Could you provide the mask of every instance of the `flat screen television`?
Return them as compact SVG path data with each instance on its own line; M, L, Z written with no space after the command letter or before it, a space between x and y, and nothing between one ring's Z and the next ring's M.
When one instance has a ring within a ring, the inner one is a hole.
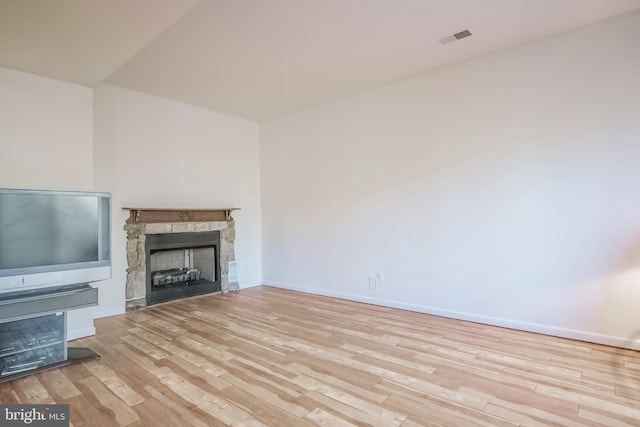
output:
M106 280L111 277L110 227L110 195L106 193L8 189L0 189L0 293Z

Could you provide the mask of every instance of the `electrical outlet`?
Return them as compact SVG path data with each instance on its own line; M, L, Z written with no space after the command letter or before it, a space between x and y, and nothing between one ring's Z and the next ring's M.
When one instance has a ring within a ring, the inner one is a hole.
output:
M382 272L377 272L376 277L377 287L381 287L383 284L384 280L384 276Z
M238 270L240 271L244 271L245 269L245 263L243 262L238 262Z
M376 277L372 276L369 277L369 282L368 284L369 290L377 290L378 286L377 280Z

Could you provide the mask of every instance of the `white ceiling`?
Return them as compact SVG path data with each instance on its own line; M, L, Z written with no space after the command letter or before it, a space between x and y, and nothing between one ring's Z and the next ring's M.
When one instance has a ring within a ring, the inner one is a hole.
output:
M639 8L640 0L0 0L0 65L40 75L88 86L104 82L255 120L264 120L321 102L343 96L451 63L543 37ZM474 36L442 46L438 39L467 28Z

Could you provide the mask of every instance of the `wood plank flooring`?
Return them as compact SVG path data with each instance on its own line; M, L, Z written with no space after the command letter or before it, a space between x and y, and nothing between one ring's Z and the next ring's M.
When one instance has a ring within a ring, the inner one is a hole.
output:
M203 296L159 305L123 315L96 320L97 335L71 343L89 347L103 356L100 360L59 368L0 384L0 403L70 403L72 426L405 426L541 426L545 425L590 426L640 426L640 352L603 346L261 286L232 293Z

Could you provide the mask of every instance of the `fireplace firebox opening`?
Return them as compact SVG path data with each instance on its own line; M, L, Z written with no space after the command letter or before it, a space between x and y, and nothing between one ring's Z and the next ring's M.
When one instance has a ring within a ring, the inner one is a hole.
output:
M220 231L211 231L207 232L196 232L153 234L147 235L145 248L146 254L146 304L149 305L185 297L221 291L220 256Z

